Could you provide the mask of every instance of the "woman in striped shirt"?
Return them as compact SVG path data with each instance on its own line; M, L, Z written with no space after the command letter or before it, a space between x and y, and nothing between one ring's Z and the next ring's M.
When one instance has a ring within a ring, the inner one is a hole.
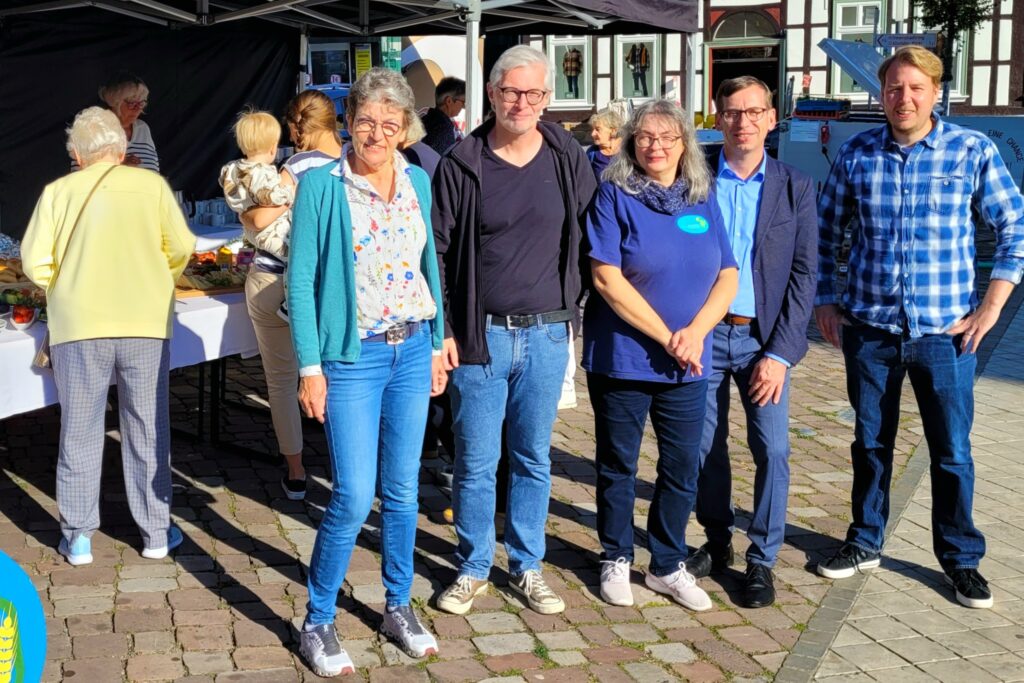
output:
M153 139L148 124L138 119L146 107L149 91L145 83L138 77L126 72L120 72L99 89L99 96L117 116L125 132L128 142L124 164L143 168L159 172L159 160Z

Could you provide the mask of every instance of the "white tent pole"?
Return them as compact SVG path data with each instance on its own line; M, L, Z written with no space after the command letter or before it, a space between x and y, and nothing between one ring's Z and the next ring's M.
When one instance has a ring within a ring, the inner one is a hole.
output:
M466 120L466 132L471 131L480 124L482 120L484 91L482 70L479 65L479 45L481 10L481 0L468 0L466 19L466 100L465 104Z
M692 117L699 108L697 97L695 90L696 78L696 37L694 33L688 33L684 35L686 43L686 81L683 89L686 94L686 101L684 107Z

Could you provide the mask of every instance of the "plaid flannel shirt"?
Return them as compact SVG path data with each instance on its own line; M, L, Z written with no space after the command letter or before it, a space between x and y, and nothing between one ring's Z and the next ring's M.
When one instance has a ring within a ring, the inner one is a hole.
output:
M982 134L934 118L933 130L905 153L884 125L852 137L840 150L819 198L819 267L816 305L839 304L853 318L897 334L907 329L912 337L944 332L978 306L974 268L976 223L984 223L996 232L997 244L991 278L1019 283L1024 272L1024 199L1002 160L994 143ZM847 288L840 294L835 287L836 255L848 225L852 227Z

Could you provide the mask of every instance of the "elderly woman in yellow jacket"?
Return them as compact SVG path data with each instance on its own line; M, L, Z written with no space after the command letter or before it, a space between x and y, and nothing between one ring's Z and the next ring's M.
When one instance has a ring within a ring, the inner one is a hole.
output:
M174 286L196 243L166 181L156 172L123 165L128 140L116 114L95 106L79 112L68 132L67 150L81 169L46 185L37 204L22 245L23 268L30 279L46 290L52 365L62 412L56 490L62 536L58 549L73 566L92 562L91 537L99 526L99 498L107 388L113 372L118 388L123 467L129 506L142 535L144 557L158 560L183 541L181 531L170 523L171 484L168 391L169 347L172 325Z

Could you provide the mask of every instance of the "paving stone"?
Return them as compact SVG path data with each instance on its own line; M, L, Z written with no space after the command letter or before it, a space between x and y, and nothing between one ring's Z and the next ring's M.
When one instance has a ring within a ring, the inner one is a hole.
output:
M114 616L114 632L125 632L132 633L172 628L172 614L170 608L144 608L142 609L118 609Z
M172 679L181 676L185 673L181 657L175 654L144 654L134 656L129 659L127 665L127 676L130 681L154 681ZM98 678L84 680L111 680Z
M588 661L581 652L572 650L555 650L548 653L548 658L560 666L566 667L570 667L582 665Z
M370 673L370 679L371 683L415 683L420 682L425 683L429 680L426 672L414 666L403 666L401 667L390 667L373 669Z
M279 646L273 647L238 647L231 654L237 668L246 671L253 670L282 668L291 665L291 657L288 650Z
M374 646L373 641L367 640L353 640L347 639L343 641L343 646L357 668L374 668L381 666L381 658Z
M879 644L872 642L863 644L845 646L834 648L835 652L845 659L855 663L862 670L870 672L885 669L904 667L910 663Z
M472 641L479 651L485 655L494 656L521 653L532 652L536 644L532 635L524 633L509 634L473 637Z
M722 671L710 663L702 661L698 661L688 664L676 664L671 667L677 673L685 680L694 683L715 683L725 680L725 676Z
M142 578L138 579L128 579L118 581L117 587L119 592L127 593L138 592L149 592L172 591L178 588L178 581L174 578Z
M284 623L279 620L262 620L258 621L238 620L233 625L234 639L237 646L276 646L289 643L292 639L290 628Z
M133 644L133 652L136 654L148 654L166 652L176 649L177 645L175 640L173 631L159 631L137 632L132 634Z
M112 615L107 613L97 613L95 614L87 614L81 615L77 614L68 616L66 620L67 631L70 636L90 635L104 633L109 633L113 631L113 622Z
M514 654L484 658L483 662L486 667L492 671L499 674L513 670L522 671L520 670L537 668L543 665L543 661L532 653L518 653Z
M466 659L431 663L427 665L427 670L431 676L440 683L469 683L481 680L489 675L488 671L481 663L471 659Z
M676 663L684 664L693 662L697 659L695 653L690 649L681 643L667 643L663 644L657 644L647 645L645 649L648 654L659 661L671 664Z
M473 631L465 617L459 616L446 616L437 616L433 618L433 631L438 638L461 638L471 635Z
M721 637L730 642L742 651L748 654L774 652L779 650L779 644L759 629L747 626L734 626L720 629L718 633Z
M596 664L590 666L589 670L593 677L600 683L633 683L633 679L622 669L616 665L612 664Z
M525 625L517 615L504 612L492 612L488 613L473 613L466 616L466 620L474 632L482 634L511 633L522 632L526 630Z
M883 645L904 659L913 664L928 662L948 660L957 658L956 654L947 648L933 641L923 637L914 637L901 639L885 641Z
M101 596L97 597L79 597L57 600L53 604L53 615L59 617L65 617L69 616L93 613L104 613L109 612L113 609L114 601L112 596Z
M760 665L733 647L723 642L710 640L694 643L696 649L702 653L711 662L725 670L735 674L744 674L755 675L761 672Z
M299 675L297 671L291 668L282 668L280 669L270 669L258 671L238 671L218 674L215 679L216 683L298 683ZM311 678L306 680L315 680Z
M679 681L677 677L667 672L666 670L655 664L646 662L634 662L623 665L623 668L630 677L638 683L673 683Z
M974 664L980 667L997 678L1004 681L1019 681L1024 680L1024 658L1012 653L1006 652L989 655L980 655L969 660Z
M586 658L592 662L600 664L614 664L641 659L643 657L643 653L633 648L621 646L609 646L609 647L590 648L583 653Z
M222 650L229 649L233 646L232 631L229 626L184 626L177 629L177 642L186 650Z
M537 633L536 636L549 650L581 650L587 648L588 644L578 632L574 631L567 631L565 632Z
M121 681L125 671L125 664L121 659L93 658L70 661L65 663L63 669L63 681L84 681L88 682L113 681Z
M128 656L128 635L121 633L106 633L92 635L78 636L73 639L74 657L80 659L99 657L120 659ZM54 650L48 647L48 656L56 656Z
M186 652L182 655L182 659L187 669L190 674L215 674L223 672L231 672L234 668L231 657L227 652Z

